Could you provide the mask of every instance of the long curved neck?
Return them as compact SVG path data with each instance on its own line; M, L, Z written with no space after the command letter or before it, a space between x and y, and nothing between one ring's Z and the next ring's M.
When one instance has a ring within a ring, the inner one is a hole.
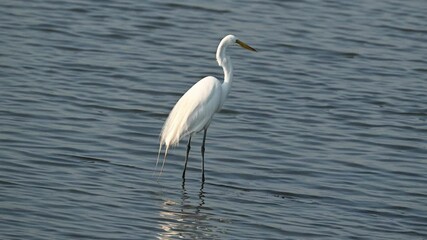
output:
M229 57L226 57L226 59L223 63L222 67L224 72L224 81L222 85L224 89L225 86L227 88L225 89L224 90L228 91L226 92L227 96L230 90L233 78L233 67L231 61Z
M233 80L233 64L232 66L230 57L227 56L225 61L223 63L222 68L224 71L224 83L226 83L231 84L231 83Z
M222 85L223 94L222 95L222 103L224 102L230 91L231 86L233 78L233 68L230 57L226 54L227 46L226 42L221 42L217 50L216 56L218 64L223 68L224 74L224 81Z

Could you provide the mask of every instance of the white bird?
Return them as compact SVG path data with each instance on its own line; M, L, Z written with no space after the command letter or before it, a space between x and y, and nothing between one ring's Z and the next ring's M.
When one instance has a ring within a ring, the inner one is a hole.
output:
M216 52L216 59L218 63L224 70L224 80L222 83L216 78L212 76L208 76L200 80L189 89L177 102L170 113L162 129L160 137L160 144L158 156L156 164L156 170L158 165L159 157L164 144L165 146L165 153L160 174L162 173L168 151L171 146L176 146L182 138L189 136L186 153L184 170L182 176L184 181L190 147L191 139L194 134L204 130L204 135L201 149L202 159L202 182L205 182L204 169L204 163L205 143L207 130L215 113L221 109L230 91L233 78L233 68L230 58L227 54L227 48L232 45L237 44L244 48L252 51L256 50L238 39L233 35L228 35L221 40Z

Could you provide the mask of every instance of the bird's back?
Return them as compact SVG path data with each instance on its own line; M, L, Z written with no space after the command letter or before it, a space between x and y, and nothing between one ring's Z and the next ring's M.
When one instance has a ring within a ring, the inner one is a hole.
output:
M165 144L167 149L171 146L178 144L180 139L184 137L200 131L208 126L214 114L219 108L221 100L221 84L219 80L212 76L208 76L200 80L187 91L178 101L170 113L164 125L162 130L160 143L161 145Z

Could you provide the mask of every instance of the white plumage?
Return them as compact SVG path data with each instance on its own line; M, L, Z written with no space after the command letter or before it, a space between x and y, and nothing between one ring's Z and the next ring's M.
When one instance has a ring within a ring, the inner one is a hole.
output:
M202 181L204 181L204 146L207 129L215 113L220 110L229 93L233 76L233 70L230 58L226 53L227 47L233 44L238 44L244 48L254 51L255 50L232 35L228 35L222 39L217 49L216 56L218 64L224 69L224 81L222 84L217 78L210 76L206 77L200 80L187 91L177 102L170 113L162 129L160 137L160 143L159 152L156 164L156 169L158 164L159 158L163 145L165 145L165 153L160 175L163 170L167 154L170 147L177 145L182 138L189 136L183 178L185 178L185 172L187 164L190 145L192 135L203 130L204 130L204 135L202 149Z
M221 101L221 84L219 80L212 76L208 76L200 80L187 91L178 101L170 113L163 127L160 142L165 144L166 148L177 145L180 139L186 137L190 134L199 132L208 126L215 112L219 110L219 105Z

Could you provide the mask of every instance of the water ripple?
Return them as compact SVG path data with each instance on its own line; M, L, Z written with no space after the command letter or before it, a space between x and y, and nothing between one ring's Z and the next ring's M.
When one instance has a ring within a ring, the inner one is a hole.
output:
M90 239L176 239L296 239L319 238L360 239L421 239L427 236L426 180L425 176L427 97L425 92L426 50L420 46L427 41L423 23L426 17L420 2L388 0L367 4L352 2L275 1L242 3L224 1L204 3L196 2L147 1L139 2L125 0L118 2L106 1L103 5L82 1L42 2L7 1L0 3L0 26L2 30L0 61L0 147L1 231L1 239L85 238ZM207 180L203 186L200 182L200 135L194 135L185 185L180 180L184 162L185 143L171 150L161 177L154 169L158 148L159 133L169 111L185 90L203 76L210 75L222 78L222 72L215 60L215 48L221 38L231 32L258 49L256 55L234 47L229 49L235 69L233 89L221 112L216 114L208 132L205 167Z

